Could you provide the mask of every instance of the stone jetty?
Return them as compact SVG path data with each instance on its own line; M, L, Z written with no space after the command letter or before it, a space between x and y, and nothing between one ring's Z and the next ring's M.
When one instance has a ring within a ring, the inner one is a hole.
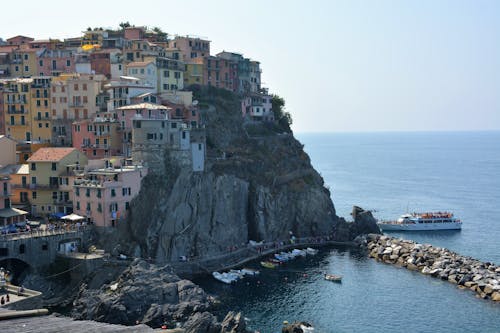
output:
M461 289L469 289L475 292L478 297L495 301L500 303L500 266L487 262L482 262L476 259L460 255L445 248L435 247L428 244L421 244L408 240L398 239L383 235L373 234L366 235L366 246L369 252L369 256L385 263L393 264L447 281L457 285Z

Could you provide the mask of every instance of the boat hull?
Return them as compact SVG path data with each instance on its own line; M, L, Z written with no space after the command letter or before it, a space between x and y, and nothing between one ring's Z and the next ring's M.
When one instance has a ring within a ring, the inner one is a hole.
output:
M396 223L392 224L388 223L376 223L382 231L423 231L446 230L460 230L462 226L462 222L452 222L450 223L417 223L413 224L409 223L398 224Z

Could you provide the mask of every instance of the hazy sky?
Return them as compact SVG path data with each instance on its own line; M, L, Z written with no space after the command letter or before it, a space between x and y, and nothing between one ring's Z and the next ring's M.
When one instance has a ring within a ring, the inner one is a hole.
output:
M398 1L330 1L253 0L249 1L225 0L203 1L188 0L168 1L103 1L24 1L21 5L14 1L1 1L0 37L5 39L20 34L41 38L78 37L88 27L117 27L122 20L137 25L158 26L170 34L187 34L209 37L213 55L221 50L236 51L261 62L264 83L272 92L283 96L294 120L293 129L299 132L409 130L467 130L500 129L500 1L491 0L449 1L442 0Z

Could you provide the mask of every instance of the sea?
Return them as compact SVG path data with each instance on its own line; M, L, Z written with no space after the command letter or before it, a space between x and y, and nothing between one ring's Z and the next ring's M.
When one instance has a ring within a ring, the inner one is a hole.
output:
M395 219L405 212L451 211L464 222L461 231L394 233L390 235L447 248L461 254L500 265L500 132L409 132L296 134L310 157L314 167L323 177L330 190L337 214L349 220L353 204L371 210L377 219ZM456 285L398 267L381 263L369 258L361 250L345 247L323 248L317 256L298 259L274 270L262 269L258 278L247 278L233 285L225 285L207 277L196 282L221 301L217 314L221 317L230 310L241 311L247 320L248 327L263 333L281 332L283 321L307 321L314 325L316 333L369 332L500 332L500 304L477 298L473 292L458 289ZM325 272L343 275L342 283L327 282L322 277ZM257 262L250 267L260 268Z

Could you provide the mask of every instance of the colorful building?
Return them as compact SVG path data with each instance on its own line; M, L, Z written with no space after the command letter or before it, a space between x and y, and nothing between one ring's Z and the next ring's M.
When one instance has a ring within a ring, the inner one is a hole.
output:
M121 155L122 151L122 140L121 133L119 130L120 124L116 119L97 117L74 122L72 126L72 135L73 147L77 148L86 155L88 159L100 159L117 155Z
M73 73L76 71L75 64L75 57L73 51L69 50L64 50L58 49L54 50L50 49L43 49L41 53L38 54L37 61L37 75L44 76L57 76L63 73Z
M53 128L52 135L52 141L54 145L63 146L70 146L72 142L72 129L71 124L75 121L92 118L96 116L103 108L97 102L98 98L103 92L103 86L106 79L104 75L100 74L93 75L91 74L63 74L53 79L51 89L52 121Z
M120 166L97 169L87 172L83 178L75 180L74 191L74 201L73 210L75 213L86 217L88 221L100 227L114 227L119 223L124 220L130 207L130 202L138 193L140 189L142 179L148 174L148 168L137 165L132 166Z
M184 75L185 67L182 61L170 58L162 57L156 57L156 63L158 78L158 92L162 93L171 91L182 90L184 87Z
M210 55L210 41L202 38L189 36L176 36L173 40L169 41L169 48L173 48L178 49L182 57L181 61L182 60L187 63L192 61L193 59L201 57L202 58Z
M125 157L131 157L132 143L132 120L138 117L149 119L167 119L170 108L166 106L150 103L142 103L123 106L116 109L112 117L119 122L121 130L122 140L122 151Z
M30 116L32 136L32 141L43 142L51 142L52 136L51 113L50 96L51 77L33 77L30 87L30 110L31 118Z
M26 46L15 50L12 53L10 72L12 77L30 77L38 75L38 68L37 63L38 55L43 51L38 49L31 49Z
M32 195L31 202L32 215L37 216L46 216L59 213L64 214L70 213L72 209L71 194L69 189L70 179L74 170L79 170L87 164L87 157L75 148L50 148L39 148L28 160L30 171L30 187Z
M131 62L126 65L126 71L127 75L140 79L141 83L155 87L154 88L153 93L157 93L158 80L157 67L154 61L152 59L151 61Z
M32 141L33 125L30 120L31 116L30 109L31 111L31 85L34 79L12 79L4 82L3 98L4 108L5 130L6 135L18 141Z

